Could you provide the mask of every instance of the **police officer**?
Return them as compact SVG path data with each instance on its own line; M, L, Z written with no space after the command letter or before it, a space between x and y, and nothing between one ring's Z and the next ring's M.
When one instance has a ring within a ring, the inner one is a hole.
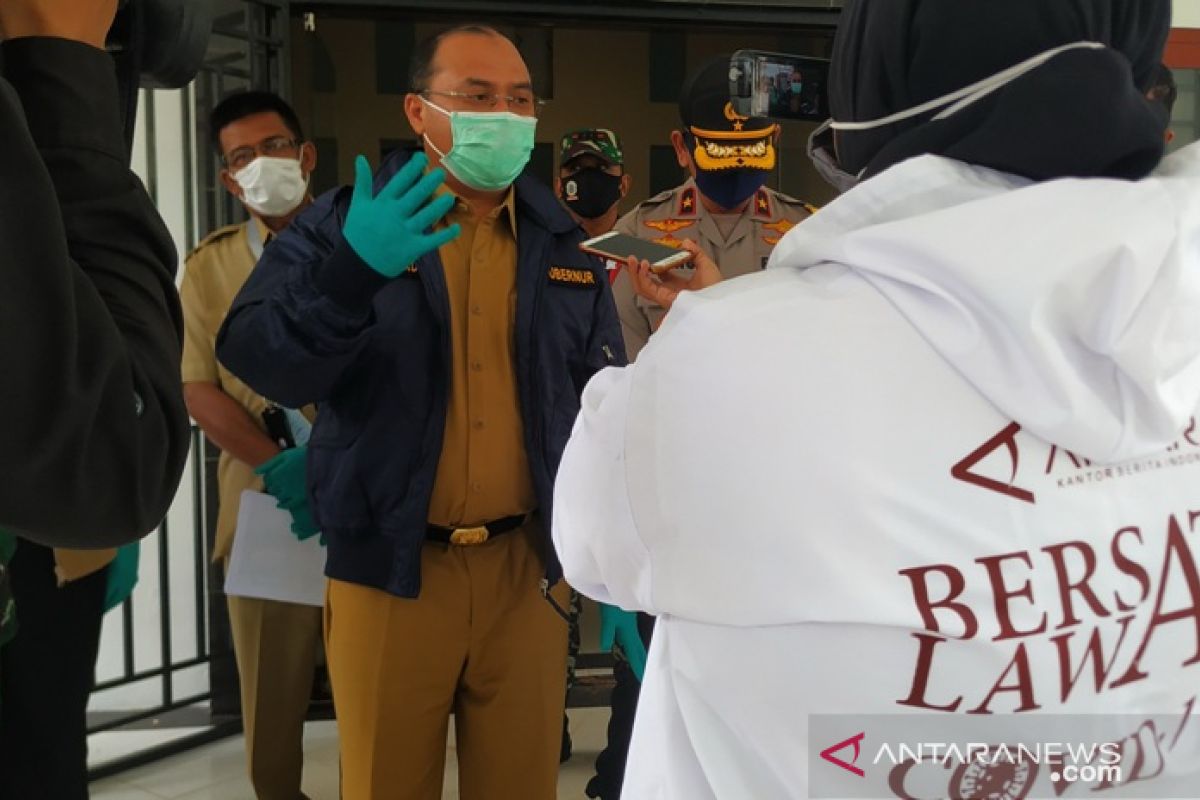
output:
M731 107L728 77L729 56L720 56L706 63L686 81L680 96L681 130L672 131L671 138L680 165L693 176L680 186L646 200L619 221L615 230L637 237L677 247L685 240L694 241L715 259L723 275L728 278L763 269L775 245L789 229L815 211L814 207L764 186L777 162L778 125L762 117L742 117ZM662 309L637 296L629 277L623 269L613 285L628 356L634 359L664 315Z
M691 240L715 260L722 274L729 278L763 269L773 249L786 232L817 210L812 206L764 186L777 162L778 125L762 117L743 117L731 105L728 77L729 55L708 61L685 82L680 98L682 129L671 133L679 164L693 176L680 186L647 199L617 222L616 231L675 247ZM648 642L653 628L653 618L601 604L601 646L618 645L607 746L596 760L596 774L587 786L587 797L614 800L620 795ZM622 269L612 284L628 357L635 359L666 312L637 293L628 270Z

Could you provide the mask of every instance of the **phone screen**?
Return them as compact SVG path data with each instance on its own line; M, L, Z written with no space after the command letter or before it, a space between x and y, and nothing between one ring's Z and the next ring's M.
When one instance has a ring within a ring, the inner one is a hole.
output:
M588 252L597 253L616 259L623 263L631 256L648 261L653 264L672 257L679 257L681 250L619 233L614 233L583 242L581 248Z
M739 50L732 57L730 67L730 88L731 102L736 112L744 116L769 117L778 120L823 121L830 116L828 106L828 84L829 60L752 50Z

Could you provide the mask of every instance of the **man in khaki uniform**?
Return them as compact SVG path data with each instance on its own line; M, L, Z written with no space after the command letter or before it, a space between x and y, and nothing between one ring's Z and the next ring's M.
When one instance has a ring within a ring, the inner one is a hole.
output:
M718 56L689 77L681 91L680 108L683 129L670 135L680 164L693 176L680 186L644 201L617 222L616 231L677 248L690 239L715 260L725 278L747 274L764 268L773 249L786 232L816 211L814 207L764 186L777 162L778 125L762 117L744 117L735 113L730 102L728 76L730 56ZM618 657L607 746L596 759L596 774L586 788L587 797L610 800L620 797L640 686L640 669ZM635 359L665 315L664 310L636 293L628 270L621 269L612 285L628 358ZM603 605L601 611L605 626L614 630L619 653L645 652L654 625L651 617Z
M728 68L730 56L721 56L709 62L689 78L681 92L680 107L683 129L670 135L680 165L693 176L680 186L644 201L618 222L616 231L678 248L684 240L692 240L713 257L725 277L734 277L763 269L775 245L789 229L815 212L816 208L764 186L776 164L779 126L762 117L739 117L729 101ZM634 359L663 317L662 309L637 296L627 271L622 270L613 285L628 357Z
M246 223L224 227L207 237L187 259L181 290L185 327L182 377L188 410L205 432L222 450L218 467L219 508L214 559L228 562L243 489L263 490L263 482L253 471L279 454L279 446L266 434L262 414L270 404L216 361L215 336L232 302L253 270L264 246L311 202L307 182L317 161L313 144L304 141L297 117L284 101L270 93L250 92L230 96L213 110L210 125L213 142L226 166L221 179L227 190L239 198L252 216ZM302 739L322 630L322 614L319 608L267 600L229 596L228 605L239 673L249 775L259 800L296 800L301 797Z

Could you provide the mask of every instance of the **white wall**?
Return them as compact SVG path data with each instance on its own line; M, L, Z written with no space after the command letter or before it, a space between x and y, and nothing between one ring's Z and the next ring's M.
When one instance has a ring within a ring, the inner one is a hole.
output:
M193 168L195 147L186 148L184 102L193 103L192 89L154 92L153 103L153 142L148 139L147 91L141 96L132 163L135 172L145 181L175 241L181 264L177 279L182 276L182 261L186 251L186 172ZM171 591L169 613L172 661L180 662L198 656L195 580L196 564L194 534L194 474L190 460L167 520L168 569ZM162 605L160 601L160 535L156 533L143 540L138 584L133 595L134 669L139 672L162 666ZM93 694L89 709L96 711L142 709L162 704L162 687L158 679L151 679L129 686ZM125 673L122 611L116 608L105 617L96 674L98 683L119 677ZM206 665L175 675L174 692L176 699L208 690L208 674ZM151 145L154 149L155 175L150 175ZM193 197L192 210L197 208L199 198Z
M1182 28L1200 28L1200 0L1174 0L1173 27Z

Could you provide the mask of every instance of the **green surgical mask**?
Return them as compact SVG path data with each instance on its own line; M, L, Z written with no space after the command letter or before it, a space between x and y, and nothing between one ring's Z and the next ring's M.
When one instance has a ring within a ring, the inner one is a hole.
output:
M522 116L509 112L476 112L448 111L428 100L423 100L428 106L447 116L451 122L452 145L448 153L442 153L425 134L425 140L440 157L446 170L466 186L482 191L497 191L509 187L528 164L534 145L537 120L533 117Z

